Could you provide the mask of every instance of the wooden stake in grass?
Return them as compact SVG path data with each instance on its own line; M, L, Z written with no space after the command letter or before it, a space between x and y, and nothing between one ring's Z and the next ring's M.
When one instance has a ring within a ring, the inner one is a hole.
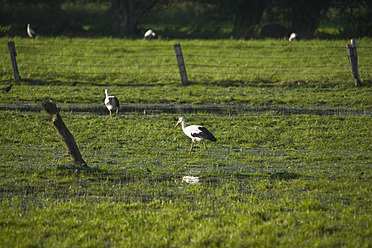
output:
M184 86L188 84L188 80L185 66L182 52L181 48L180 43L176 43L175 45L174 43L174 47L176 55L177 61L179 68L182 84Z
M358 59L357 48L355 39L351 39L351 44L346 44L347 53L350 65L352 77L354 82L355 86L361 86L361 82L359 78L358 65Z
M68 153L73 161L75 165L81 168L88 168L87 164L86 163L83 159L77 146L73 136L67 128L62 119L59 113L59 111L56 105L51 99L44 101L42 104L43 109L49 114L51 115L53 123L54 128L60 136L62 139L68 151Z
M13 69L14 77L15 81L20 81L21 79L21 78L18 71L17 63L16 58L17 54L16 53L14 41L8 41L8 47L10 55L12 65Z

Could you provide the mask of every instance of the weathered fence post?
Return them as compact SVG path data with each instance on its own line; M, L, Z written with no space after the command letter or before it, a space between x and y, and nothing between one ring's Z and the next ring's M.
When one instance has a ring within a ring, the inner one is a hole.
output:
M17 65L16 58L17 54L16 53L14 41L8 41L8 47L12 64L14 76L15 81L17 81L21 80L21 78L19 74Z
M352 77L354 82L355 86L361 86L361 82L359 78L358 65L358 59L357 48L355 39L351 39L351 44L346 44L347 53L350 65Z
M188 84L188 80L185 66L183 57L181 48L180 43L175 43L174 46L175 51L178 65L180 73L182 84L182 85L186 85Z
M51 99L44 101L42 104L43 109L49 114L51 115L54 129L55 129L62 139L68 151L68 153L73 161L75 165L81 168L88 168L87 164L86 163L83 159L77 146L73 136L67 128L62 119L59 113L59 111L56 105Z

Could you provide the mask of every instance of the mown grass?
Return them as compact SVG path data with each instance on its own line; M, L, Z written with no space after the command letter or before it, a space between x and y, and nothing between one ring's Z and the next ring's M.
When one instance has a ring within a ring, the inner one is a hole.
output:
M186 67L190 82L225 81L285 82L291 81L344 82L351 80L345 46L350 41L328 41L324 40L291 42L284 40L218 40L214 41L196 40L127 40L110 38L94 39L40 38L33 40L14 37L18 57L18 62L21 76L35 80L50 81L69 79L69 81L116 84L160 82L166 83L180 81L173 44L180 42L183 52ZM368 37L357 41L361 79L370 81L371 47L371 41ZM6 43L9 38L0 38L3 45L1 51L1 63L8 66L4 67L1 75L3 79L10 79L12 75Z
M0 93L0 156L0 247L110 247L227 247L368 247L371 243L371 174L372 149L370 76L362 73L363 87L357 88L344 75L333 80L324 74L305 75L298 72L278 78L274 77L236 74L225 76L208 67L200 74L190 69L190 85L182 87L177 74L177 65L169 74L166 70L148 75L148 64L143 62L143 68L133 64L134 57L118 74L115 62L103 67L88 66L107 62L99 46L108 42L126 56L140 54L136 47L154 45L167 56L150 59L150 67L175 60L172 45L175 41L126 41L115 39L54 39L26 40L15 38L16 45L23 42L23 49L17 49L22 82L13 82L6 48L1 56L1 85L15 84L10 93ZM64 146L54 129L49 116L41 110L40 104L47 96L54 99L67 126L74 136L85 161L95 171L75 170ZM203 54L230 53L235 56L249 45L278 49L282 41L190 41L181 41L185 45L184 54L197 52ZM215 143L206 141L211 155L206 154L202 144L196 144L192 154L187 155L191 142L180 129L172 130L181 114L186 118L186 124L200 124L206 126L219 140ZM109 87L122 104L119 120L111 120L103 104L104 90ZM56 56L30 58L21 52L35 49L31 42L48 44L53 53L67 54L61 58ZM200 183L190 184L183 180L184 175L198 177ZM262 66L268 72L276 63L269 59ZM308 41L294 45L307 47L318 42ZM344 46L345 41L329 42L330 46ZM126 112L127 106L140 106L135 112ZM361 65L370 60L360 52ZM286 53L274 56L290 56L290 50L286 42ZM46 70L37 63L54 65ZM192 63L203 63L208 58L199 58ZM185 106L194 106L194 111L185 111ZM69 54L84 53L79 59ZM110 47L105 53L115 57ZM333 75L332 68L328 68L328 74ZM161 108L171 106L169 112ZM146 107L148 115L142 113Z
M88 165L101 170L96 172L75 171L71 166L70 160L58 136L52 128L47 114L10 111L1 111L1 141L2 235L2 245L31 246L183 246L297 246L326 246L367 247L370 242L371 204L371 143L370 116L329 116L260 114L253 115L213 116L201 113L188 116L189 123L200 122L211 130L218 139L217 143L208 143L211 155L207 155L199 143L191 156L187 154L191 141L179 130L173 131L172 127L179 117L171 113L145 117L137 114L122 116L118 121L110 120L107 115L79 115L68 113L61 114L72 132ZM200 183L190 186L181 179L188 175L200 177Z
M14 84L18 89L11 95L0 95L6 103L39 102L46 97L52 97L61 103L76 103L101 104L104 97L103 91L111 86L111 93L121 98L123 104L194 104L263 105L349 107L361 109L370 109L371 61L371 42L368 38L358 41L360 74L364 87L362 91L353 86L345 48L346 41L304 41L293 43L281 40L234 41L226 40L209 41L197 40L184 40L180 42L183 48L184 57L190 83L188 87L180 87L181 84L173 46L177 41L160 40L146 41L141 40L101 39L87 39L41 38L34 40L29 40L15 37L19 70L24 82ZM2 67L0 77L4 86L11 83L13 75L5 38L2 38L1 61Z

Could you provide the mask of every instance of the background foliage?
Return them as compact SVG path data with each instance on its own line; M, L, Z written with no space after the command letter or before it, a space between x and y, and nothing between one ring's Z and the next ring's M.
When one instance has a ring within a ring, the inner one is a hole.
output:
M58 35L71 36L113 36L142 37L141 30L146 27L154 29L159 36L170 38L253 38L266 37L261 32L262 27L268 24L280 25L289 33L295 31L301 33L303 38L317 37L324 38L338 38L363 37L371 35L372 17L372 7L370 1L360 0L294 1L287 0L283 1L270 0L260 1L247 1L231 0L227 1L189 0L169 1L165 0L151 1L150 5L141 6L148 1L121 0L115 1L115 5L109 0L33 1L13 0L0 0L0 36L26 36L25 30L28 23L32 25L39 35L48 36ZM132 20L135 28L129 33L117 28L117 14L113 11L112 6L117 6L120 1L127 5L133 4L140 11L136 20ZM249 12L247 11L260 12L258 16L239 14Z

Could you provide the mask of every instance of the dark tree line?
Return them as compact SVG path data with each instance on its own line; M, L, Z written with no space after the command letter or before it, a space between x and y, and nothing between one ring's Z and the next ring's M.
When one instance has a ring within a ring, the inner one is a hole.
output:
M255 35L257 27L261 21L263 14L266 12L277 16L273 16L276 21L289 23L289 27L288 31L300 33L303 38L311 38L324 17L331 8L337 9L345 21L344 25L344 29L353 35L360 35L362 36L371 35L372 21L372 6L371 1L365 0L260 0L187 0L192 2L205 4L212 11L215 18L228 19L234 23L232 35L237 38L249 38ZM139 20L144 13L149 12L157 3L166 6L170 3L175 1L165 0L112 0L116 18L114 24L117 30L124 34L129 35L134 33ZM134 11L130 9L137 5ZM132 27L124 28L127 24ZM116 6L123 6L120 9ZM185 0L177 0L181 2Z
M114 19L113 24L113 28L116 32L121 33L125 35L134 35L137 31L137 26L142 16L150 11L154 7L158 0L111 0L112 4L112 10Z
M42 14L42 23L39 23L39 28L49 28L49 35L56 35L80 32L87 17L78 13L67 13L60 10L61 4L104 3L112 7L104 14L112 17L100 17L95 14L88 16L100 29L111 30L106 33L128 36L138 35L138 28L141 18L152 13L153 9L168 9L178 3L189 3L203 7L206 18L232 23L233 27L231 35L236 38L249 38L259 36L259 28L263 21L273 24L272 29L277 29L281 25L288 32L298 32L302 38L311 38L322 20L328 18L330 12L337 12L338 23L342 23L343 36L352 36L356 37L367 36L372 36L372 1L366 0L245 0L118 0L0 0L0 26L19 25L18 29L27 25L28 20L33 20ZM55 30L51 34L50 29Z

